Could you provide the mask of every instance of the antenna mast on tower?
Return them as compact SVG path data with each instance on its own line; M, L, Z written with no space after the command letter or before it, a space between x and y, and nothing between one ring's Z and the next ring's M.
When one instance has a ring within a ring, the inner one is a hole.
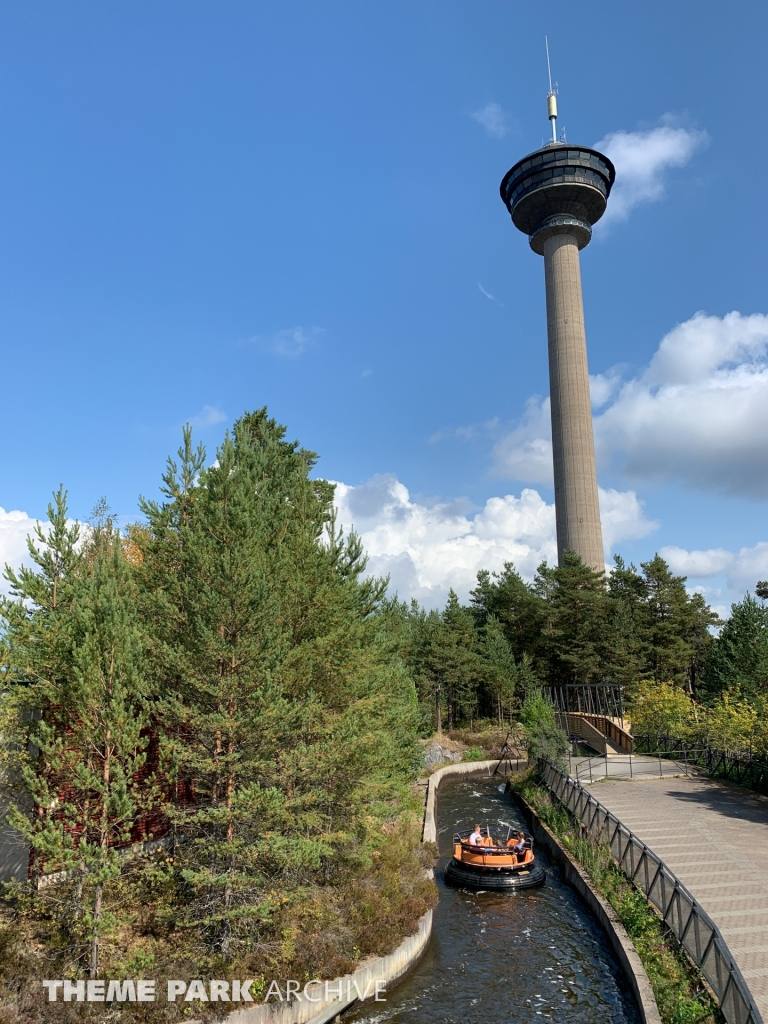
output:
M545 34L545 44L547 59L549 90L547 97L548 118L550 119L552 130L552 142L556 144L557 140L556 120L558 115L557 112L557 105L556 92L552 85L550 60L547 37Z

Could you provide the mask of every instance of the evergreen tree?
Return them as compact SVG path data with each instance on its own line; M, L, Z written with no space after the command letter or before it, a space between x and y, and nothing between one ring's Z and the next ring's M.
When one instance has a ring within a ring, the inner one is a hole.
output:
M516 705L518 670L512 651L499 621L495 616L489 615L481 632L480 645L481 671L500 726L503 722L505 716L511 716Z
M447 726L450 731L459 719L473 719L477 715L478 701L477 687L479 666L476 650L476 639L473 619L469 609L462 607L455 592L451 589L438 626L433 632L429 657L434 676L441 681L445 691Z
M552 685L575 683L586 685L600 681L604 670L604 657L609 611L605 575L586 566L574 552L566 551L562 565L550 568L544 563L539 567L535 581L536 592L546 601L547 617L543 631L543 644L547 659L549 680Z
M645 580L636 570L634 565L626 566L622 557L617 554L614 558L614 568L607 580L609 602L607 628L605 638L605 680L626 687L630 686L640 679L645 666L642 633L644 622L644 609L647 593Z
M532 587L524 581L511 563L507 562L500 573L492 573L482 569L477 575L477 586L471 593L471 606L480 626L484 625L490 615L499 621L511 646L516 662L520 662L524 654L535 660L540 653L542 628L546 619L546 605Z
M641 634L646 675L659 681L674 682L687 688L691 693L695 691L698 672L711 642L709 627L719 623L719 619L706 604L700 594L689 595L685 587L686 577L674 575L665 561L657 554L651 561L641 564L647 597L644 603Z
M731 606L731 615L722 628L718 637L713 640L702 675L702 695L709 701L730 689L745 698L768 697L768 608L748 594L743 600Z
M262 410L242 417L217 453L216 465L204 469L187 433L178 465L170 464L164 479L164 503L143 502L149 535L135 538L141 553L139 581L171 771L179 786L191 791L191 802L175 810L181 876L187 889L186 907L177 912L184 927L202 927L210 949L228 959L254 948L274 930L284 901L301 897L302 887L328 878L366 851L364 806L407 774L415 763L415 695L407 671L391 654L374 611L383 586L362 579L366 563L357 537L341 538L333 523L333 486L309 477L316 456L284 440L285 431Z
M98 977L101 935L115 922L105 905L105 886L121 872L116 846L128 842L139 817L151 807L157 792L146 770L150 718L131 570L123 555L120 537L108 516L96 524L79 550L79 528L67 523L66 495L60 489L49 511L50 529L47 535L39 526L28 550L37 569L6 570L13 598L3 603L10 676L18 682L6 705L16 717L16 732L23 736L18 767L32 806L31 817L14 807L8 820L31 844L34 873L62 871L76 874L74 921L66 922L74 941L87 937L89 976Z
M414 598L409 605L395 598L382 600L378 614L383 630L414 681L419 697L420 713L420 731L424 736L434 732L441 733L444 708L444 693L441 679L430 658L436 631L442 627L438 611L426 612Z
M499 716L502 689L511 707L513 689L522 693L520 674L551 686L613 684L629 692L643 678L664 678L694 690L712 640L710 628L719 622L699 594L687 594L684 577L675 577L659 556L641 566L641 573L616 555L614 569L608 576L590 569L572 552L567 552L562 566L541 566L532 586L526 583L508 562L501 573L479 572L469 607L475 624L474 657L465 612L453 592L441 616L414 607L401 606L399 627L405 659L418 682L425 723L434 721L439 729L445 716L450 727L477 714Z

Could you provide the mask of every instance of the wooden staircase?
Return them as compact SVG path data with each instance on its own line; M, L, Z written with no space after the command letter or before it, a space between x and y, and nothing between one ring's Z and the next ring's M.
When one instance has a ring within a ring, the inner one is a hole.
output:
M633 753L634 740L623 719L580 712L557 712L556 719L558 726L572 739L578 739L594 749L603 756L621 756Z

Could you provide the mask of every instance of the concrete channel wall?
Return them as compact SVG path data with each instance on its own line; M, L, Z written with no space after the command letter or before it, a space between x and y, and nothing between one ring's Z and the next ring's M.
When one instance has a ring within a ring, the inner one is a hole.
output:
M301 1001L260 1003L230 1014L224 1019L227 1024L325 1024L361 998L374 999L378 981L381 995L386 996L386 985L400 978L418 961L428 944L432 928L432 913L430 909L420 920L417 932L404 940L393 953L365 964L350 975L309 988L309 999L301 995Z
M230 1014L225 1018L225 1024L326 1024L361 998L375 999L376 981L388 986L413 968L425 951L431 935L433 911L429 910L420 920L417 931L402 942L393 953L365 964L349 975L310 989L309 993L316 1001L304 999L289 1003L271 1002L267 1004L262 1003ZM489 776L499 762L494 761L452 763L436 771L428 778L422 841L436 843L435 796L441 781L448 775Z
M644 1024L661 1024L661 1019L651 984L631 939L608 901L595 889L586 873L521 795L513 792L513 798L519 803L535 841L545 850L552 861L560 870L564 881L573 888L595 917L605 932L614 953L622 967L631 989Z
M436 794L442 780L448 776L490 776L498 764L498 760L487 761L461 762L440 768L429 777L425 808L422 842L437 843L436 806ZM505 775L500 780L504 781Z

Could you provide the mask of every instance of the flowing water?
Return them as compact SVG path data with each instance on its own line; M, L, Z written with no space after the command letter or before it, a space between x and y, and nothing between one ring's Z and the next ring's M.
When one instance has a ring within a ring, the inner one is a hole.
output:
M639 1024L639 1017L621 969L600 926L540 850L535 852L547 875L545 887L516 894L468 891L445 886L442 873L452 854L452 833L475 824L526 829L522 816L496 779L448 780L440 785L437 810L440 860L435 871L440 892L431 941L420 963L402 982L391 987L385 1002L368 1003L343 1015L344 1024L513 1024L550 1019L568 1024Z

